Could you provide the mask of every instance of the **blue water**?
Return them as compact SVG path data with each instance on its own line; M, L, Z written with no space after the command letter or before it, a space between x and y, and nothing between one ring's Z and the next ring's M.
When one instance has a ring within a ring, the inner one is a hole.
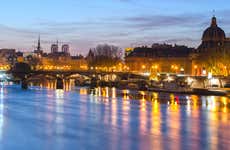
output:
M46 149L48 150L55 149L59 150L78 149L115 149L124 150L133 149L131 150L139 149L143 150L154 149L229 149L230 141L230 122L229 99L221 97L198 97L197 104L187 105L180 105L176 103L162 103L159 101L130 100L119 98L109 98L90 95L83 95L76 91L65 92L61 90L53 90L34 88L27 90L22 90L17 86L8 86L0 89L0 150Z

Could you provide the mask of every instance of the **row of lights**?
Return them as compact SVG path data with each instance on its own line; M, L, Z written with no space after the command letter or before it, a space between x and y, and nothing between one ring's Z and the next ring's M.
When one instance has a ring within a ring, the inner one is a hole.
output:
M39 70L70 70L71 68L72 67L67 65L63 66L58 66L49 65L45 66L37 66L36 68Z
M5 71L10 69L10 66L8 65L0 65L0 70Z
M107 70L111 71L111 70L116 72L117 71L128 71L131 69L129 67L125 65L126 66L121 67L123 66L115 67L117 66L109 67L90 67L90 70L100 70L109 71Z

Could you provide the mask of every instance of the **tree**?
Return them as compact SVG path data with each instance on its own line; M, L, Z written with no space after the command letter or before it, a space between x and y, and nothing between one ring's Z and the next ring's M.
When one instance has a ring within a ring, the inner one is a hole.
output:
M29 64L25 63L16 63L13 67L11 71L14 77L19 78L22 80L24 80L29 73L31 73L31 68Z
M102 45L98 45L97 47L90 51L87 58L89 66L92 67L110 67L114 66L120 62L121 62L122 52L119 47L113 45L103 44Z

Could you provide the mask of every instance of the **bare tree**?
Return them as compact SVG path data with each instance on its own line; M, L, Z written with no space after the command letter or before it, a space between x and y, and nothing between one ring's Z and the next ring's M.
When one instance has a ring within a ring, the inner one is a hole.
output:
M121 49L118 47L113 45L103 44L98 46L92 50L90 50L90 52L88 56L88 62L90 66L97 66L110 67L115 65L121 61L122 53Z

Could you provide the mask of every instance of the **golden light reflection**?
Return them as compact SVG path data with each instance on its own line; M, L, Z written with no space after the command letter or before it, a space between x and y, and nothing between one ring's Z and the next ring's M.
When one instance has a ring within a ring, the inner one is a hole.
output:
M228 101L227 97L223 97L222 96L221 101L225 107L227 105L227 101Z
M141 104L140 102L141 106L140 104L141 110L142 111L146 111L146 101L145 100L141 100Z
M171 107L172 109L167 112L169 116L167 117L169 117L168 124L170 124L171 128L169 131L169 133L174 140L173 149L180 149L180 143L182 142L181 139L180 134L181 136L180 130L181 132L181 120L180 122L181 117L181 113L179 112L179 108L177 104L173 103L172 102Z
M116 94L117 96L116 90L117 89L113 87L112 90L112 97L113 99L117 97Z
M144 91L140 91L141 96L141 100L144 101L146 100L146 93Z
M158 101L156 99L153 103L153 109L154 113L160 112L159 111L159 107L160 109Z
M150 100L154 101L159 99L158 93L152 93L152 99Z
M206 100L207 104L207 109L211 111L215 111L213 112L217 111L217 105L216 100L214 96L210 96L208 97L207 98L207 102Z
M128 100L129 98L129 90L124 90L122 91L123 95L123 99L124 99Z
M80 88L80 95L87 95L88 93L87 88Z
M192 105L193 109L197 109L196 110L198 109L198 104L199 106L198 101L199 100L198 96L194 95L192 95L191 98L192 101L190 102L194 105Z
M146 101L142 100L141 103L141 110L139 115L140 127L140 133L142 134L146 134L147 132L147 122L148 124L147 119L148 121L147 113L148 113L146 109L148 108L146 108L147 106Z
M212 136L209 136L210 145L210 149L218 149L218 138L217 140L218 134L218 126L219 122L218 117L218 113L214 112L210 112L209 114L208 112L208 121L209 127L207 127L209 133L212 133ZM212 107L216 107L217 106L212 106L211 110L212 109L215 109L214 111L217 109ZM215 105L214 103L213 105Z
M173 110L173 111L177 111L178 113L179 109L179 104L178 106L179 97L174 95L175 94L170 94L170 103L169 108Z
M54 81L47 81L47 88L50 89L55 89L55 85Z
M162 116L161 118L161 113L158 101L156 100L154 100L153 104L152 102L152 107L151 122L152 126L151 127L151 132L153 135L159 137L157 138L153 138L152 141L152 146L150 147L157 147L161 149L162 147L162 145L160 141L162 135L161 131L161 127L162 123L161 120Z

